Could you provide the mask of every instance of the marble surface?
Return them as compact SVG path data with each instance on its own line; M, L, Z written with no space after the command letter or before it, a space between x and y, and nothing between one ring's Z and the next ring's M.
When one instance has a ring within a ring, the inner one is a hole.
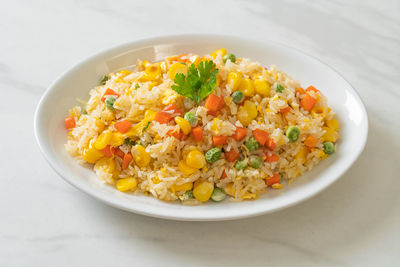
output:
M398 135L400 124L399 102L400 98L400 4L399 0L385 1L199 1L66 1L3 1L0 27L2 35L0 45L0 91L3 98L0 107L0 166L1 170L0 187L0 266L194 266L398 266L400 261L400 143ZM49 167L41 155L33 135L33 113L41 95L49 84L68 67L89 55L114 45L133 40L162 34L197 33L223 33L263 39L268 38L300 49L319 58L339 71L359 92L369 112L370 134L364 153L343 178L319 195L299 205L268 215L236 221L203 223L167 221L131 214L105 205L87 196L66 183Z

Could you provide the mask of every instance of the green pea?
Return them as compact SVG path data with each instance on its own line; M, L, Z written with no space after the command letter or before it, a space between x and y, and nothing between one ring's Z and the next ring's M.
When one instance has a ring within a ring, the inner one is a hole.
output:
M215 188L213 191L212 196L211 194L211 199L216 202L222 201L226 196L226 194L224 190L225 189L219 188Z
M110 80L109 79L109 76L105 75L101 78L100 83L101 85L105 85L106 81Z
M288 127L286 131L286 135L291 143L296 142L298 140L300 133L300 131L298 127L292 125Z
M184 115L184 119L188 121L192 127L195 127L197 125L198 121L198 119L194 112L190 111L188 112Z
M191 190L187 190L189 191L185 191L185 193L181 196L183 196L183 200L187 200L192 199L194 198L193 191Z
M112 96L108 97L107 98L105 101L105 103L106 107L110 110L113 111L115 110L114 105L115 100L116 102L116 98Z
M331 142L324 142L323 145L323 149L325 153L329 155L335 152L335 147L333 143Z
M250 137L248 141L244 143L246 144L245 145L249 151L254 151L258 149L260 145L258 141L253 137Z
M243 102L244 98L244 94L240 91L235 91L234 93L233 91L232 98L233 102L237 104L239 104Z
M207 162L212 163L220 159L221 155L221 149L219 148L213 148L209 150L208 150L205 155L205 158Z
M261 158L257 156L254 156L250 157L249 161L249 165L253 168L257 169L261 167L263 162Z
M234 63L236 62L236 56L233 54L226 54L223 58L224 63L226 63L227 60L229 60Z
M277 92L282 93L282 91L286 88L280 84L277 84L276 89Z
M242 170L246 168L247 166L247 160L245 159L243 160L239 160L235 163L234 167L238 170Z

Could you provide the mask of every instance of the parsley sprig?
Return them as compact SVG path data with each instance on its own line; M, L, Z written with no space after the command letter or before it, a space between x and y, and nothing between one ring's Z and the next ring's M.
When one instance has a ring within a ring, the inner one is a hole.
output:
M216 86L217 77L218 69L216 69L216 65L210 60L205 61L201 61L197 68L194 64L190 64L187 75L180 73L176 74L174 81L175 83L171 88L175 91L181 95L185 96L193 100L198 104L203 99L213 92Z

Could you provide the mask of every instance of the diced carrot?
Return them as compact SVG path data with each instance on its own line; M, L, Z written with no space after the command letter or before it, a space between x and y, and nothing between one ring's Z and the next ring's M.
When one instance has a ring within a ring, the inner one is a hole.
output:
M312 148L316 146L318 142L318 139L311 135L310 135L305 139L304 143L307 147Z
M102 154L103 153L106 157L112 157L114 153L113 152L110 145L107 145L104 149L100 150Z
M181 139L185 140L187 138L186 134L185 136L181 130L178 131L174 130L169 130L167 133L167 135L172 136L179 140L183 140Z
M230 149L232 150L226 151L224 152L225 158L228 162L232 162L236 161L237 157L238 158L240 154L235 151L236 150Z
M198 142L202 141L203 137L203 131L201 127L199 126L192 128L192 134L195 141Z
M67 129L71 129L75 127L76 125L75 120L73 116L68 116L66 117L65 118L65 128Z
M224 98L222 96L219 98L218 107L217 105L217 110L213 111L214 110L209 110L207 111L207 115L211 115L215 117L218 116L219 113L222 108L224 107L225 103Z
M290 112L291 108L290 110L290 107L285 107L287 108L280 109L280 113L284 114Z
M321 91L317 89L313 86L309 86L306 90L307 91L315 91L313 92L318 93Z
M275 174L271 177L266 179L265 182L267 186L270 186L276 183L280 183L280 176L279 174Z
M264 145L267 141L269 136L268 132L265 131L260 129L255 129L254 131L253 129L253 134L256 140L262 145Z
M128 168L133 158L131 154L132 153L126 153L124 156L122 164L122 169L124 169L124 170Z
M219 110L215 111L212 111L208 110L207 113L207 115L210 115L216 117L219 115L220 111Z
M272 138L268 138L268 139L265 145L269 150L274 150L276 148L276 144Z
M298 88L300 89L296 89L295 94L295 96L298 92L300 95L305 94L305 92L303 88Z
M221 98L213 94L210 94L207 99L205 104L205 108L206 108L210 111L214 111L214 112L219 110L219 109Z
M163 111L160 111L156 113L154 120L155 121L159 122L161 124L167 124L172 118L171 114Z
M127 132L131 129L132 125L128 120L122 120L124 121L120 121L114 124L114 126L119 132L123 134Z
M117 156L123 159L125 155L125 153L118 147L113 149L114 150L113 153Z
M222 136L223 135L219 136L214 136L212 137L213 143L214 146L221 145L225 144L227 140L227 136Z
M300 103L303 108L304 109L308 111L312 111L311 110L317 102L315 98L310 95L311 94L306 93L304 97L302 98L301 103Z
M225 170L222 172L221 179L225 179L227 176L226 172L225 171Z
M187 63L191 63L190 58L194 56L194 54L182 54L178 56L177 55L176 61L181 62Z
M244 138L247 134L247 130L244 128L240 127L236 127L236 129L234 135L232 137L237 141L238 141Z
M220 99L218 106L218 110L221 110L225 105L225 101L223 96L221 96Z
M103 95L101 99L102 102L105 102L107 94L108 95L113 95L117 97L117 98L121 95L119 94L113 90L109 88L108 88Z
M266 157L266 161L272 163L270 162L275 162L279 160L279 156L275 154L269 155L267 152Z
M174 114L178 115L182 115L183 114L181 110L176 106L174 104L170 104L165 107L164 107L162 111L163 111L170 114L170 115Z

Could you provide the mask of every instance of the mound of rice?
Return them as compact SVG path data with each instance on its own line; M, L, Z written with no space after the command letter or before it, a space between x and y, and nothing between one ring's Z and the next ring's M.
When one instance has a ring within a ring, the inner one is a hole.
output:
M311 86L302 90L300 83L274 66L266 68L257 63L245 58L227 59L225 49L220 49L210 55L200 56L189 54L170 57L161 62L138 61L135 68L131 70L123 70L109 74L102 84L91 90L89 100L71 109L69 116L74 122L70 130L65 148L79 163L92 166L98 177L104 182L116 186L117 190L136 194L143 193L167 201L179 200L186 204L197 204L207 201L218 187L220 193L229 195L231 200L255 199L262 193L280 188L302 174L327 157L333 151L326 151L326 143L335 144L338 138L338 124L334 117L334 113L327 105L327 99L320 91ZM182 61L187 65L205 60L212 60L218 69L217 84L212 94L221 98L225 105L216 113L210 112L205 106L206 98L198 104L172 90L174 73L171 77L171 66ZM192 167L187 171L183 171L180 162L186 163L188 154L195 150L204 155L214 147L220 148L221 154L220 158L197 169ZM175 116L183 117L189 110L195 114L203 134L202 141L196 141L192 133L184 134L179 124L174 120ZM232 93L236 90L242 90L244 80L251 81L254 90L256 80L262 81L265 86L261 94L258 89L247 93L243 103L235 103L232 99ZM256 128L268 134L268 144L259 144L259 148L250 152L245 143L254 136ZM171 118L167 123L161 123L154 118L154 114L161 111L171 104L182 112L170 112ZM255 103L257 113L248 121L237 115L245 112L244 101ZM263 163L256 167L236 168L237 160L247 161L251 157L259 157ZM286 132L290 125L296 126L300 131L298 139L294 141L289 139ZM122 121L129 121L131 126L127 133L115 126ZM233 138L238 127L244 128L247 133L241 140ZM234 150L239 156L235 161L228 161L225 157L226 152ZM225 136L227 141L221 145L213 145L213 136ZM312 97L312 109L301 102L304 97ZM236 73L240 84L235 88L231 73ZM109 96L114 97L115 102L110 104L107 100Z

